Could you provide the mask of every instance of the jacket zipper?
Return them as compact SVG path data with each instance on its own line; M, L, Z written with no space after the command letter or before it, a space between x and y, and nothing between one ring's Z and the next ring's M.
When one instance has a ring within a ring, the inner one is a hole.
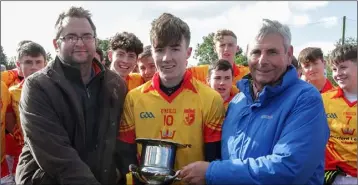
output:
M88 99L89 97L90 99L90 94L88 88L85 87Z
M85 122L84 127L84 135L83 133L84 139L84 145L87 151L87 147L86 134L87 130L86 119L86 115L87 117L86 113L86 109L84 106L84 117L85 115L84 120L84 124ZM90 94L87 87L85 87L87 86L83 84L84 86L84 88L86 92L87 97L89 98ZM83 107L83 104L82 105Z

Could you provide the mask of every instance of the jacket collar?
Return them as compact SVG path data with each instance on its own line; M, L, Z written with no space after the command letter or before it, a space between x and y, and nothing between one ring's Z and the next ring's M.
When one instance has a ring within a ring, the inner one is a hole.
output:
M56 56L55 60L49 63L43 71L44 74L60 86L65 89L72 89L71 85L70 84L70 80L66 79L62 65L69 65L64 63L63 63L58 56ZM112 92L114 88L112 87L118 86L118 78L114 78L119 76L104 67L101 63L94 59L93 62L94 70L96 74L95 77L100 76L104 78L103 81L106 85L108 88L109 93L113 93ZM104 74L109 74L110 73L113 75L106 75ZM79 70L78 69L74 68L72 70L76 69L77 70ZM77 93L72 92L75 94Z
M70 80L65 77L64 72L62 65L64 64L62 62L57 56L54 61L50 62L42 72L43 73L66 93L71 102L72 102L77 115L81 115L83 118L82 104L78 101L79 99L78 95L74 90ZM102 81L103 85L100 86L106 88L100 91L104 90L105 95L102 97L106 97L110 96L110 103L114 103L119 98L117 93L119 92L119 88L118 81L121 78L115 74L110 75L111 71L107 71L105 74L105 68L100 63L101 72L97 74L102 74L104 79ZM85 123L82 119L79 123L81 129L85 129ZM84 131L82 137L85 138ZM96 59L94 62L98 62Z
M252 78L250 74L247 75L241 80L237 83L238 88L239 88L251 102L252 103L254 102L259 104L260 105L267 103L267 100L282 93L284 91L298 80L299 80L297 76L297 72L294 66L290 65L291 66L288 66L286 71L279 81L273 85L266 85L260 93L259 96L256 101L254 100L253 99L251 95L252 91L251 84Z
M69 64L68 63L63 61L62 59L57 56L56 56L55 60L59 61L60 65L62 68L64 74L67 79L73 82L77 82L82 83L82 79L80 70L78 66ZM89 82L94 78L99 77L97 76L102 77L106 69L105 68L101 63L94 58L92 64L92 71L91 78Z

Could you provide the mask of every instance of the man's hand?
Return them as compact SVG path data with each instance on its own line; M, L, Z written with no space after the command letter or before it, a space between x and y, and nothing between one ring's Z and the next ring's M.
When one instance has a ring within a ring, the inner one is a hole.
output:
M198 161L190 164L184 167L181 171L179 175L180 178L182 178L182 181L192 185L203 185L206 183L205 180L205 176L209 163L207 162L202 161Z

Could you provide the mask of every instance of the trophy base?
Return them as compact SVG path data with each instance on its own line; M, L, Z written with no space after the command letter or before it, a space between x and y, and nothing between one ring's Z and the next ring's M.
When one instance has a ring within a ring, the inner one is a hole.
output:
M139 168L134 165L130 165L130 170L135 178L144 183L148 185L171 185L174 181L178 181L181 179L177 178L177 174L180 174L172 170L163 168L151 167L139 167Z

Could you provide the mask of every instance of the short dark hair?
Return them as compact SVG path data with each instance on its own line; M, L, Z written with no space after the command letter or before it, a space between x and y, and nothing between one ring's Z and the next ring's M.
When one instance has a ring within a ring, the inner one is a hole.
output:
M27 44L25 43L33 42L30 40L24 40L20 41L17 45L16 52L18 53L22 45ZM17 57L19 56L15 56ZM20 58L16 58L18 59Z
M230 63L229 61L222 59L220 59L216 61L211 64L208 71L208 78L210 78L212 74L213 71L217 71L220 70L224 71L231 70L233 76L234 74L233 67Z
M222 29L220 30L219 30L215 33L214 38L214 44L217 41L221 41L219 40L223 39L224 36L231 36L235 38L236 40L237 38L237 37L233 31L226 29Z
M17 52L19 50L21 46L27 43L32 42L31 40L23 40L19 42L17 46Z
M306 47L308 48L304 48L299 54L298 59L299 64L303 64L313 62L319 59L323 62L323 53L321 49L322 48L314 47Z
M96 53L100 56L100 61L101 63L104 59L104 54L101 48L97 47L96 49Z
M17 51L17 59L21 59L24 55L25 56L37 57L41 55L44 57L45 61L47 61L47 57L45 49L39 44L31 41L32 42L28 42L20 46Z
M139 54L138 59L146 58L147 57L151 57L152 56L151 51L151 47L152 46L148 45L144 47L143 52Z
M143 52L143 44L139 39L137 36L132 33L127 32L124 32L120 33L116 33L110 40L110 49L113 51L118 49L122 49L126 51L127 52L132 52L136 53L137 57L138 57L139 54Z
M336 65L345 61L349 60L355 63L357 63L357 45L347 44L343 44L345 45L340 45L335 48L331 53L328 61L329 65Z
M63 25L63 21L66 17L85 18L89 21L89 22L94 33L94 37L97 37L96 28L91 18L92 16L92 15L89 10L86 10L81 7L77 7L71 6L69 9L61 13L58 18L55 25L56 33L56 38L57 40L60 36L63 29L62 23Z
M153 20L151 24L150 37L151 44L152 44L154 48L167 46L180 43L182 39L185 39L187 47L191 44L190 43L191 33L188 24L179 18L169 13L164 13L158 18Z

